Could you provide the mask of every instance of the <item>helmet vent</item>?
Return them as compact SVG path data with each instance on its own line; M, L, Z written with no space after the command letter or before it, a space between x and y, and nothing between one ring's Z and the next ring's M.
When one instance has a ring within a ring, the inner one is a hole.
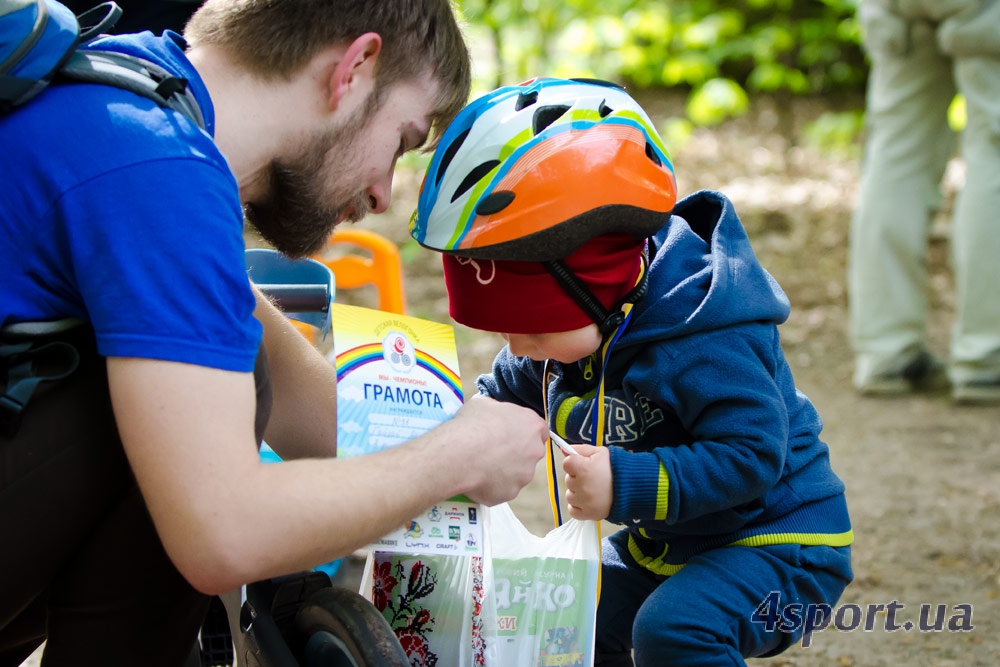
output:
M456 201L459 197L469 190L485 176L496 167L500 164L500 160L490 160L482 163L470 171L457 188L451 199L452 203Z
M460 134L447 148L444 152L442 159L437 171L436 178L436 183L438 186L446 171L448 166L471 131L471 127Z
M527 92L523 92L519 94L515 104L515 110L518 111L537 102L538 96L538 91L536 90Z
M598 109L600 117L604 118L611 114L614 110L606 104L606 101L602 101Z
M656 153L651 143L647 141L645 147L645 152L647 156L652 161L659 167L662 166L662 162L659 157Z
M536 136L563 115L571 108L567 105L548 105L539 108L534 112L533 121L533 131Z
M499 212L508 206L515 199L515 193L508 191L497 191L490 194L477 204L475 211L477 215L490 215Z

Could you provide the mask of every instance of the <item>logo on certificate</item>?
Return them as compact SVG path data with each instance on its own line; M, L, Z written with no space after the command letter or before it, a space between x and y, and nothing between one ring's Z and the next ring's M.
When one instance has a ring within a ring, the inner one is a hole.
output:
M390 331L383 340L382 345L384 359L394 371L402 373L409 373L416 364L416 358L414 346L404 334L394 331Z

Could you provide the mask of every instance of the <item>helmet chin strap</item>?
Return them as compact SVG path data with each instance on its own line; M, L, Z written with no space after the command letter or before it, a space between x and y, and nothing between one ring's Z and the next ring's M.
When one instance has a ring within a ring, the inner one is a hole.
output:
M598 325L602 338L606 338L624 322L625 316L622 307L628 303L635 303L645 295L648 283L648 260L645 248L640 256L642 265L636 285L630 290L612 310L606 309L581 279L561 260L542 262L546 269L560 284L579 307Z

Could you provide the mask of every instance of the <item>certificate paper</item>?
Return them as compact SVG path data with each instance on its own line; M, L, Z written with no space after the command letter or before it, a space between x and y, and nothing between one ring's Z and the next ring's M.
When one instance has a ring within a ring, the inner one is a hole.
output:
M338 380L338 457L350 457L378 452L420 436L454 415L462 405L463 399L453 327L413 317L344 304L333 304L331 308L335 346L327 358L336 367ZM478 504L458 496L438 505L372 545L375 549L386 548L394 552L480 555L482 548L482 524L478 517ZM442 460L439 465L454 465L453 461Z

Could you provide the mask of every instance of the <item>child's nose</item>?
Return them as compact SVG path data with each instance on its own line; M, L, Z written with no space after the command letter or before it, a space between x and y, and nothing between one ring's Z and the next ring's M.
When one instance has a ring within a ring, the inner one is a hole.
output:
M507 334L503 337L507 339L510 352L514 355L519 357L528 356L534 347L527 336L519 334Z

